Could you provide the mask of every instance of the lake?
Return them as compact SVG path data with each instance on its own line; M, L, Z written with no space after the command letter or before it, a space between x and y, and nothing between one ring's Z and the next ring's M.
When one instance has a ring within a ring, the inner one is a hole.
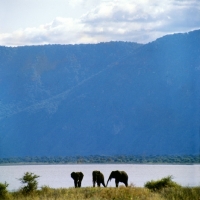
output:
M129 184L132 184L137 187L143 187L146 182L152 180L156 180L167 176L172 175L174 181L183 186L200 186L200 165L159 165L119 164L75 164L73 165L67 164L65 165L24 165L0 166L0 182L3 183L6 181L9 184L8 189L10 191L18 190L22 185L19 179L23 176L25 172L32 172L40 177L37 179L40 187L45 185L54 188L63 188L74 187L74 182L70 175L74 171L81 171L85 174L82 183L82 187L92 186L92 170L100 170L104 174L105 182L106 182L108 178L111 171L120 170L126 171L129 177ZM110 183L109 181L108 187L115 187L115 182L113 178ZM119 185L123 185L121 182Z

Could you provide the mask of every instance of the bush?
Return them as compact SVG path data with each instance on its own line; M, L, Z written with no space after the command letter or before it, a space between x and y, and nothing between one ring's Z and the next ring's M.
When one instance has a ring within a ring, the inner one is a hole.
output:
M23 177L19 179L22 183L22 184L26 184L25 186L21 188L22 193L25 194L29 194L35 192L37 189L38 184L37 180L36 180L39 176L29 172L26 172Z
M172 181L172 176L169 176L165 177L159 180L155 181L153 180L146 183L145 183L144 187L145 187L151 190L152 191L159 191L165 188L172 188L181 187L181 186L177 184L178 183Z
M7 188L9 184L8 185L5 181L4 185L3 183L0 183L0 198L1 200L8 199L9 199L9 192L8 194Z

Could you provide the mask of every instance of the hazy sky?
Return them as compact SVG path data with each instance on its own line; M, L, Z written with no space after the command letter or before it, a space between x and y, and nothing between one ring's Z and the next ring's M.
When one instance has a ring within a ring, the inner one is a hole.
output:
M96 43L110 41L129 41L141 43L146 43L164 35L179 32L186 32L200 28L200 0L0 0L0 45L11 46L49 44L68 44L91 43Z

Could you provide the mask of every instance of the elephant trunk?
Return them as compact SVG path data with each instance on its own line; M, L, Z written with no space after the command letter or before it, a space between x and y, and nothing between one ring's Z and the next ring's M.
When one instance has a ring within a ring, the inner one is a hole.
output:
M106 188L107 186L109 181L111 181L112 177L110 175L107 181Z

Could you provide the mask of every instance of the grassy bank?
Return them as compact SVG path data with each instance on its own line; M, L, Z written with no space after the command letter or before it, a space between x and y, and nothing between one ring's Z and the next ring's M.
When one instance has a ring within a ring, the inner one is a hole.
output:
M144 188L134 187L132 184L128 187L122 186L118 187L120 188L110 187L105 188L101 187L69 188L64 188L56 189L44 186L40 189L37 188L38 183L37 180L38 176L33 173L26 172L20 180L23 185L18 191L12 192L8 192L7 188L9 184L5 182L4 184L0 182L0 200L132 200L193 200L200 200L200 186L191 188L187 187L183 187L172 180L173 176L168 176L158 180L152 180L145 183Z
M139 188L131 186L132 187L106 188L89 188L91 187L83 188L72 188L64 189L66 188L56 189L50 188L45 186L40 190L38 190L31 194L27 195L23 195L20 191L16 192L8 193L5 199L12 200L132 200L130 199L137 200L192 200L199 200L200 194L200 187L190 188L186 188L182 187L178 188L166 188L162 190L158 191L151 191L146 188Z

